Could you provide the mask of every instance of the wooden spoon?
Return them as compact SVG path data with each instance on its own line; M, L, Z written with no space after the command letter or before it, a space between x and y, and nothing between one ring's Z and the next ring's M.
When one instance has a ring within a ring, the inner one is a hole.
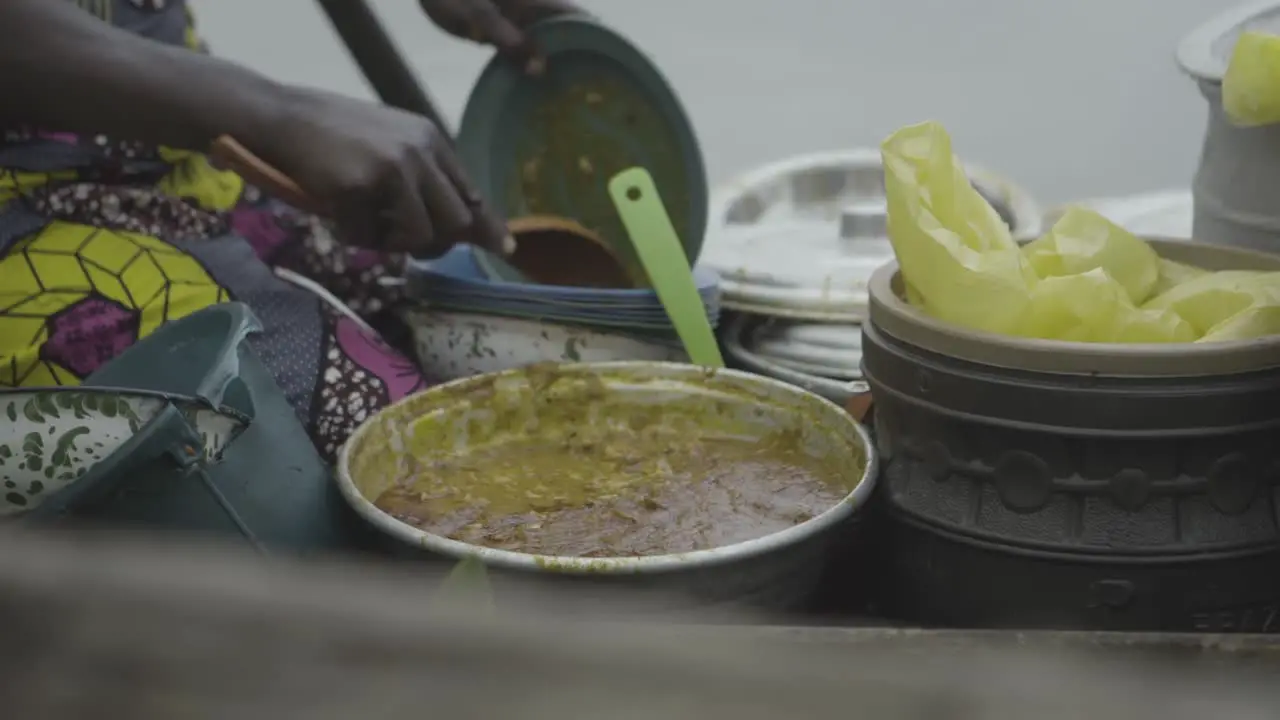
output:
M530 281L542 284L602 288L634 287L635 283L622 264L598 235L573 221L551 216L533 216L509 221L508 227L516 241L515 250L505 259ZM229 135L223 135L213 140L208 155L241 175L245 180L298 209L327 218L331 213L292 179L254 154Z

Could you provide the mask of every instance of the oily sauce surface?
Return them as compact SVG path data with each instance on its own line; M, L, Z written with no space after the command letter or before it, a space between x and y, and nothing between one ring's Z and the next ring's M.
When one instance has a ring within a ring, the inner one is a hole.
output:
M828 483L829 469L799 448L793 439L688 438L673 430L653 427L643 430L590 428L568 432L557 438L511 439L457 455L418 461L414 471L376 499L375 505L405 523L463 542L500 549L564 557L613 557L654 555L707 549L761 537L801 523L833 506L852 490Z

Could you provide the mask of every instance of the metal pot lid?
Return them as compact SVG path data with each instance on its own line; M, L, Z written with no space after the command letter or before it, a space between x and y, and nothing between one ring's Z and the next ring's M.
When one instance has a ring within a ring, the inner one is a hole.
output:
M1228 10L1201 25L1189 33L1179 44L1176 57L1183 71L1197 80L1218 83L1222 81L1238 38L1244 31L1255 31L1280 34L1280 0L1264 0Z
M882 235L845 234L844 229L883 228L885 216L882 204L848 223L797 222L750 227L733 234L730 241L717 245L715 254L706 261L720 271L722 296L726 302L775 309L770 314L790 314L797 317L863 318L867 311L867 281L873 271L894 257L889 241Z
M772 362L799 372L837 380L861 380L862 339L860 326L855 325L819 323L797 323L781 319L770 319L754 326L742 338L744 345L753 353Z
M832 322L858 322L867 315L867 280L877 267L894 259L887 237L885 195L879 150L859 149L797 157L760 168L727 185L713 196L703 261L721 274L724 307L763 315ZM1026 193L986 170L965 166L976 187L1020 237L1037 237L1042 226L1039 207Z
M1130 232L1141 237L1157 237L1187 240L1192 239L1193 207L1193 198L1190 190L1167 190L1128 196L1096 199L1077 202L1055 208L1046 213L1044 224L1046 228L1051 227L1069 207L1082 207L1095 211Z
M835 379L804 370L798 370L788 365L775 362L772 358L757 353L750 346L750 339L760 325L780 321L737 313L729 319L722 336L726 354L738 365L756 373L781 380L800 387L842 404L854 395L868 390L864 381Z

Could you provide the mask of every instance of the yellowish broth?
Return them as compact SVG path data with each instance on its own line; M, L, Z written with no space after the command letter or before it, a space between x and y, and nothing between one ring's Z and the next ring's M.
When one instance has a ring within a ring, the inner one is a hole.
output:
M634 557L703 550L762 537L806 521L835 505L853 489L831 482L831 462L808 455L792 432L751 440L729 437L693 437L677 428L653 425L636 430L624 424L607 427L589 424L535 439L512 437L463 453L416 461L414 470L375 500L375 505L403 522L452 539L491 548L562 557Z

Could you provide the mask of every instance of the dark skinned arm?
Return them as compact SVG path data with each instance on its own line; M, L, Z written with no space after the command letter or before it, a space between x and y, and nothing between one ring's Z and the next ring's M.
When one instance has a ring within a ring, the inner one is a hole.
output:
M219 133L254 138L260 126L275 119L285 88L239 65L147 40L115 28L63 0L0 0L0 125L29 125L49 130L105 134L117 138L203 151Z
M112 27L63 0L0 0L0 125L27 125L47 130L105 134L113 138L204 151L215 137L227 133L297 182L337 223L339 234L346 242L384 250L407 251L426 257L442 254L453 242L468 242L503 253L514 247L502 221L493 214L470 185L447 140L431 122L418 115L313 90L279 84L238 65L141 38Z

